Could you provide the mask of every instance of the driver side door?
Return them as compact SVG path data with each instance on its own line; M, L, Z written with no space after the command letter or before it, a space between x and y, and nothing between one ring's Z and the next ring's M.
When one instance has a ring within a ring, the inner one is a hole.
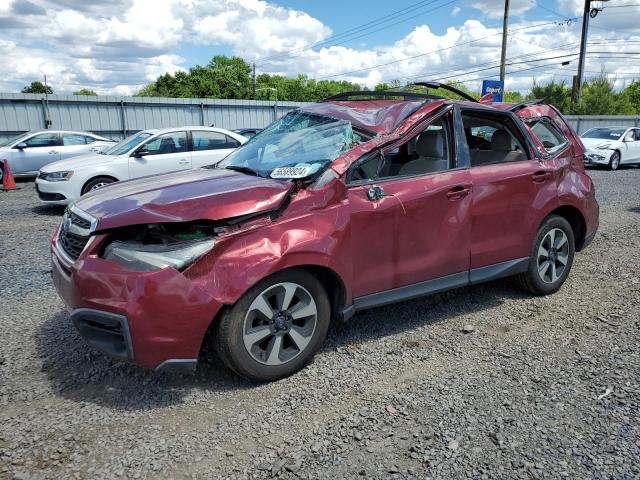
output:
M624 142L625 150L622 155L621 160L621 164L629 164L640 163L640 129L630 129L627 133L624 138Z
M191 152L188 151L187 135L186 131L177 131L159 135L143 143L140 147L136 149L129 159L129 172L130 178L134 178L183 170L187 170L191 169Z
M19 169L16 173L37 172L44 166L50 163L60 160L60 140L58 132L47 132L35 135L24 141L26 148L22 149L16 149L14 154L15 162Z
M450 111L423 128L409 139L381 150L385 158L382 168L375 166L379 156L366 157L354 166L365 178L354 180L354 172L348 180L348 197L351 219L351 240L354 306L359 309L380 305L401 299L414 297L466 284L468 279L471 220L471 178L468 167L457 163L452 112Z

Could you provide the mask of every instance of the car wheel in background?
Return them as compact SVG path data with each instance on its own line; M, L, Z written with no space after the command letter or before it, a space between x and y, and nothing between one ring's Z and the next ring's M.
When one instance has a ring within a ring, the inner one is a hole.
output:
M85 184L82 190L81 195L83 195L89 192L103 187L116 181L112 178L106 177L97 177L92 179Z
M277 273L261 281L253 287L233 306L226 311L218 321L214 337L214 344L217 354L229 368L244 378L254 381L271 381L281 379L298 371L310 362L326 337L330 321L330 303L324 287L316 277L303 270L293 269Z
M617 170L619 166L620 162L620 154L618 151L614 151L611 157L608 165L608 169L612 171Z
M538 230L529 260L528 270L516 276L516 279L521 286L532 293L538 295L545 295L553 293L559 290L569 274L572 265L575 252L575 241L573 231L569 223L564 218L553 215L545 220Z

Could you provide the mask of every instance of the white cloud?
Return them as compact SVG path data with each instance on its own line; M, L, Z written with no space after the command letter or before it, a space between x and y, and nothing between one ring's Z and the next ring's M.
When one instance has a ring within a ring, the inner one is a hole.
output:
M221 45L242 57L259 65L259 71L289 75L304 73L314 78L344 79L371 86L381 81L443 78L465 80L477 88L480 76L497 75L497 69L468 74L463 73L498 63L501 41L500 28L486 26L502 15L500 7L489 11L478 3L484 16L482 20L468 20L437 35L426 25L420 25L394 43L372 47L362 43L355 47L339 45L305 49L308 45L328 39L332 33L329 27L307 13L260 0L122 0L107 4L99 0L84 0L81 6L72 0L16 0L12 3L0 0L0 52L4 67L0 90L16 91L45 73L57 92L64 93L86 86L100 93L130 94L162 74L188 68L185 59L175 54L184 43L211 46L212 56ZM553 25L516 31L536 23L526 19L535 5L528 0L514 0L512 4L511 36L508 48L508 59L529 55L531 59L572 53L577 50L548 51L552 46L578 43L580 25L575 23L569 27ZM640 39L631 26L640 14L640 7L605 10L593 21L589 39ZM533 77L543 81L555 75L568 80L575 67L575 60L561 71L559 58L551 66L508 76L508 87L524 90L530 88ZM590 58L586 71L629 72L639 71L637 62ZM559 0L556 10L573 17L583 0ZM616 51L638 50L636 45L608 41L597 50ZM518 71L541 63L510 65L507 71ZM15 5L19 1L22 14L15 13ZM459 6L451 12L454 16L462 14ZM619 84L631 76L619 75ZM369 66L387 64L373 69Z
M461 9L459 6L455 6L452 10L451 12L451 16L455 17L460 13Z

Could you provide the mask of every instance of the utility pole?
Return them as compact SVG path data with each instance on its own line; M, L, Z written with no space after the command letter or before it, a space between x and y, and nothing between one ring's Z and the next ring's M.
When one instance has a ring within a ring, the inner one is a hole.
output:
M503 21L502 44L501 56L500 75L500 81L505 82L506 53L507 47L508 27L509 13L509 8L510 0L505 0L504 15Z
M253 100L257 99L256 98L256 66L254 62L252 65L252 75L253 95Z
M581 42L577 74L574 78L572 93L572 102L575 104L579 103L583 81L586 52L588 32L590 17L595 18L601 9L591 9L591 5L595 0L585 0L584 5L581 38ZM597 0L605 2L610 0Z

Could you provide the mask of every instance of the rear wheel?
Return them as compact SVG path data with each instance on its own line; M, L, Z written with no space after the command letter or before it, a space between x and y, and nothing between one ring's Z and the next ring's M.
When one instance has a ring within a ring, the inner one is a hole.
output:
M97 177L93 179L86 183L82 190L81 195L83 195L91 191L96 190L102 187L115 182L114 178L106 177Z
M620 154L618 151L614 151L611 157L608 165L608 169L612 171L614 171L618 169L620 162Z
M260 282L246 293L235 305L223 314L218 323L215 335L215 348L219 356L227 366L241 376L254 381L271 381L286 377L301 369L310 362L326 337L330 320L330 303L324 287L316 277L303 270L294 269L280 272Z
M528 270L516 277L523 288L537 295L545 295L553 293L559 290L569 274L573 261L575 250L575 243L573 231L569 223L563 218L555 215L547 218L540 227L537 233L529 260Z

